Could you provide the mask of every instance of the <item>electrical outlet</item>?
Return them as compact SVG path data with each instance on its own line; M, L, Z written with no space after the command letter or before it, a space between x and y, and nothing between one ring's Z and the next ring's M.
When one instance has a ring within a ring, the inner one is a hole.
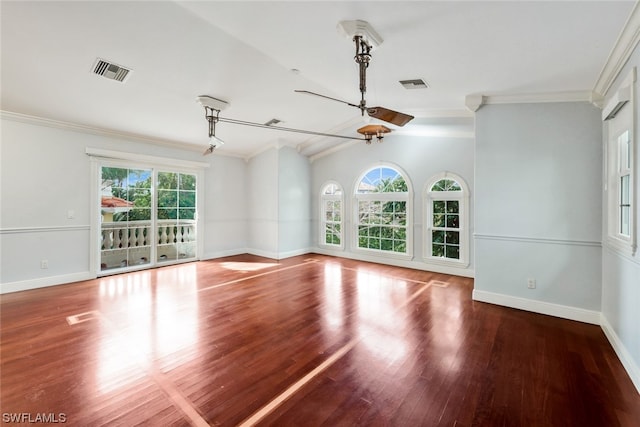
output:
M530 279L527 279L527 287L530 289L535 289L536 287L536 280L532 278L528 278Z
M44 259L42 259L40 265L42 270L43 269L48 269L48 260Z

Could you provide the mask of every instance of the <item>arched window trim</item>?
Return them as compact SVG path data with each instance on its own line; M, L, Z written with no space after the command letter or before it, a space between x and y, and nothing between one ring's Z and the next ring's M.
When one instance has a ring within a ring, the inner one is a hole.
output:
M330 180L323 183L320 190L319 217L319 238L318 242L319 246L327 248L344 250L345 222L345 213L344 190L341 184L334 180ZM340 235L339 233L340 244L336 244L326 243L326 234L327 219L325 207L325 201L340 201L340 221L337 223L340 224ZM340 190L341 194L325 194L327 187L334 184Z
M413 187L409 176L402 168L395 164L390 162L376 162L363 169L353 184L351 209L352 213L351 247L354 251L377 256L382 256L399 259L408 260L413 259L413 234L414 230L413 207ZM383 201L398 200L406 202L406 253L364 248L358 246L359 239L359 201L370 201L377 200ZM359 184L370 171L379 168L389 168L394 170L403 177L407 186L407 192L366 193L358 193Z
M444 171L433 176L425 183L423 194L423 211L424 215L423 222L425 226L423 238L423 261L430 263L444 265L462 268L468 267L469 263L470 232L469 228L470 206L469 202L470 196L469 188L465 180L460 176L454 173ZM459 200L459 241L460 249L459 253L460 259L455 259L432 256L433 200ZM461 187L461 191L432 191L433 186L442 179L450 179L456 181Z

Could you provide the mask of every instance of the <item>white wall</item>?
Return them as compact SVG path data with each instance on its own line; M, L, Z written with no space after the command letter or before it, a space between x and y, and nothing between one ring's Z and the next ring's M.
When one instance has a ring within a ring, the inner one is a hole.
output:
M247 199L249 227L249 234L247 252L275 259L279 259L309 252L310 248L309 237L309 191L310 181L309 160L289 146L279 147L274 146L251 158L248 165L247 192Z
M204 257L244 252L246 247L246 228L245 165L243 160L218 156L202 157L200 153L182 150L150 143L128 140L112 135L98 134L64 128L52 123L3 114L1 122L0 169L0 292L4 292L63 283L94 277L90 263L91 207L91 175L90 158L84 153L87 147L196 162L213 161L213 166L204 170L205 204L202 208L203 220ZM39 262L44 259L49 261L49 269L41 269ZM68 219L67 215L72 209L75 218Z
M473 216L475 195L473 190L474 186L473 161L474 155L474 138L450 137L423 137L388 134L382 143L373 142L370 146L362 142L352 143L346 148L316 160L311 164L312 240L318 252L339 256L405 266L414 268L473 277L474 263L473 247L470 252L470 265L466 268L456 268L426 263L423 259L423 189L427 180L438 173L445 171L455 173L463 178L471 190L470 205L470 233L473 234L474 226ZM365 255L354 248L352 216L352 197L358 177L367 169L382 161L390 163L398 167L408 174L408 178L414 191L413 205L414 223L413 246L413 259L409 261L401 261L382 256ZM330 180L336 181L342 185L345 193L345 247L344 251L323 249L318 246L319 238L319 193L323 184Z
M202 225L205 231L204 250L203 259L207 259L238 254L246 252L248 237L247 199L246 195L247 183L247 164L243 159L223 156L214 154L208 157L211 166L205 172L204 200L205 204L205 218Z
M474 294L475 299L599 324L601 298L601 193L602 159L600 110L589 103L567 103L483 105L476 114L476 156L475 165L476 211L475 222L476 276ZM536 289L528 289L527 282L530 278L536 280Z
M249 159L246 192L249 224L247 249L251 253L276 259L278 258L278 202L279 198L278 177L278 149L271 148Z
M296 150L290 147L284 147L279 150L278 179L278 206L279 258L310 252L311 245L310 240L310 208L310 164L308 158L299 154Z
M636 387L640 392L640 250L636 250L636 254L632 257L624 256L608 245L606 237L607 209L604 209L603 236L604 247L602 265L602 326L623 364L629 373ZM635 186L636 202L640 202L640 145L639 141L640 117L636 106L635 129L635 165L636 177ZM619 88L620 84L629 74L632 67L640 67L640 49L636 49L608 93L613 94ZM636 209L635 223L640 231L640 209ZM635 97L637 103L639 99L640 93L637 81L635 87ZM602 199L607 200L605 192Z

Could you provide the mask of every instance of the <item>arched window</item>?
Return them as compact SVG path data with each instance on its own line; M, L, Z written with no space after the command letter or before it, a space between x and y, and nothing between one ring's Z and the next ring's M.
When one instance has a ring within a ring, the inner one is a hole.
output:
M410 184L404 173L394 166L386 165L379 165L368 170L360 176L355 187L355 199L356 247L363 250L381 252L402 256L412 254L412 243L411 194Z
M342 187L338 183L330 181L322 187L320 198L320 205L321 209L320 216L321 220L320 237L319 244L334 247L343 247L343 194Z
M433 177L425 184L424 206L426 230L424 238L425 244L423 255L425 261L464 267L468 266L469 242L468 229L469 209L468 205L469 195L468 187L462 178L454 174L444 172Z

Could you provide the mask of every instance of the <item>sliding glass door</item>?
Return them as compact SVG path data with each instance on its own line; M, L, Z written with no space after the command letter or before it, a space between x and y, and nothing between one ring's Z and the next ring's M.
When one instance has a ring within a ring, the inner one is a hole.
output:
M100 168L100 274L107 274L197 259L197 175L193 173L159 170L149 167L130 167L122 165L109 165L103 164Z
M196 175L172 172L157 172L157 200L156 221L158 233L157 258L158 263L196 258Z

